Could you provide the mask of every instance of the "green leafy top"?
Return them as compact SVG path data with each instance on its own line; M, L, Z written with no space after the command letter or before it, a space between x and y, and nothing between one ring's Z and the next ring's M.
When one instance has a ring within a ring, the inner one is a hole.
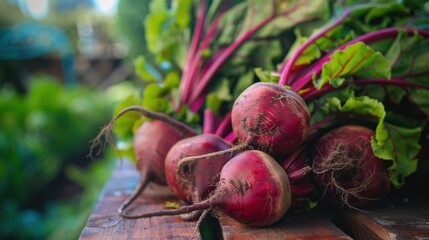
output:
M368 46L361 42L358 42L349 46L345 49L336 51L331 57L330 61L323 65L320 82L318 80L315 84L319 89L328 83L336 87L340 86L345 81L346 77L353 76L367 78L390 78L390 69L389 64L382 54L373 50Z

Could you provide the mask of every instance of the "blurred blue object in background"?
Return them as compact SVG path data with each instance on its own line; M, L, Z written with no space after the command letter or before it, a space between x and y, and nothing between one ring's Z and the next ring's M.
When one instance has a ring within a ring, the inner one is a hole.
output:
M33 22L23 22L11 28L6 28L0 29L0 60L24 60L51 54L59 54L63 71L65 84L70 85L77 84L76 76L74 64L74 53L70 42L67 36L63 30L57 27Z

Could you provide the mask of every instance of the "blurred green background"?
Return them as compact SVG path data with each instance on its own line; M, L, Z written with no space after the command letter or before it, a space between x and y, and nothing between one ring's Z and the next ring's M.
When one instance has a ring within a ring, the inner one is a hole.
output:
M144 9L147 1L111 0L1 0L0 5L1 12L0 17L0 239L77 239L84 226L115 163L115 151L110 148L101 156L93 160L88 157L90 142L110 119L116 104L136 90L131 60L136 56L133 52L145 52L141 33L143 14L137 9Z

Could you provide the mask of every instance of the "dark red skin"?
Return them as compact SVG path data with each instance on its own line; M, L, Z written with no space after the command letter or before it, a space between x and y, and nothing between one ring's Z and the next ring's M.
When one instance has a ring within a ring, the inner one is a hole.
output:
M231 148L231 144L215 134L203 134L192 137L183 139L175 144L168 153L165 160L165 168L167 184L179 198L191 204L199 201L203 199L214 189L219 178L219 174L225 163L229 161L231 157L229 156L214 157L207 160L199 161L195 162L192 173L193 177L193 184L185 181L177 174L176 170L179 160L186 157L195 156L225 150Z
M310 114L307 106L303 99L296 93L286 89L282 86L277 84L258 82L247 88L236 100L232 109L232 123L233 131L240 140L275 156L287 154L291 153L298 148L306 137L310 121Z
M166 185L165 174L165 166L164 161L168 152L172 146L183 138L183 135L181 134L169 125L161 121L155 120L147 121L142 124L135 133L133 142L134 146L134 151L137 163L137 168L143 177L149 177L150 181L161 185Z
M314 156L313 169L319 172L326 167L326 165L330 160L339 163L344 159L354 159L353 164L340 170L333 170L320 174L315 174L317 179L327 200L338 205L349 205L355 207L360 207L374 203L385 196L390 188L390 182L389 175L383 160L374 156L371 145L371 139L374 135L373 130L359 126L345 126L334 130L324 135L314 146ZM346 204L342 199L337 188L330 184L332 174L334 174L336 181L340 184L342 188L349 189L358 188L366 181L367 187L358 192L359 198L350 194ZM340 150L341 154L332 154L334 149Z
M278 221L286 212L289 208L291 203L290 186L287 174L277 162L270 156L263 152L255 150L246 151L236 156L227 163L222 170L218 186L213 197L213 205L218 207L226 214L239 222L248 226L261 227L270 225Z

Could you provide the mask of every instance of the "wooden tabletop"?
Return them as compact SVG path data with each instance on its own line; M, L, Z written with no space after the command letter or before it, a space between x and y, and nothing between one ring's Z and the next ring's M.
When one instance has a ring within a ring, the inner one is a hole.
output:
M289 213L279 222L273 226L264 228L253 228L244 226L226 217L220 218L221 234L210 239L225 239L232 240L239 239L254 240L295 239L396 239L429 239L429 208L416 207L412 209L406 208L385 208L373 209L367 212L352 211L348 210L342 212L339 217L343 231L333 223L323 212L315 210L310 212L297 214ZM190 221L184 221L178 216L174 217L168 216L133 220L127 219L121 220L117 213L117 207L129 196L139 180L139 176L133 165L128 161L118 161L118 165L114 170L110 179L105 186L98 202L81 234L80 239L191 239L196 226L196 222ZM146 190L127 211L134 213L145 212L164 208L166 201L178 201L167 188L160 188L155 186ZM197 230L194 239L201 239L200 234Z

